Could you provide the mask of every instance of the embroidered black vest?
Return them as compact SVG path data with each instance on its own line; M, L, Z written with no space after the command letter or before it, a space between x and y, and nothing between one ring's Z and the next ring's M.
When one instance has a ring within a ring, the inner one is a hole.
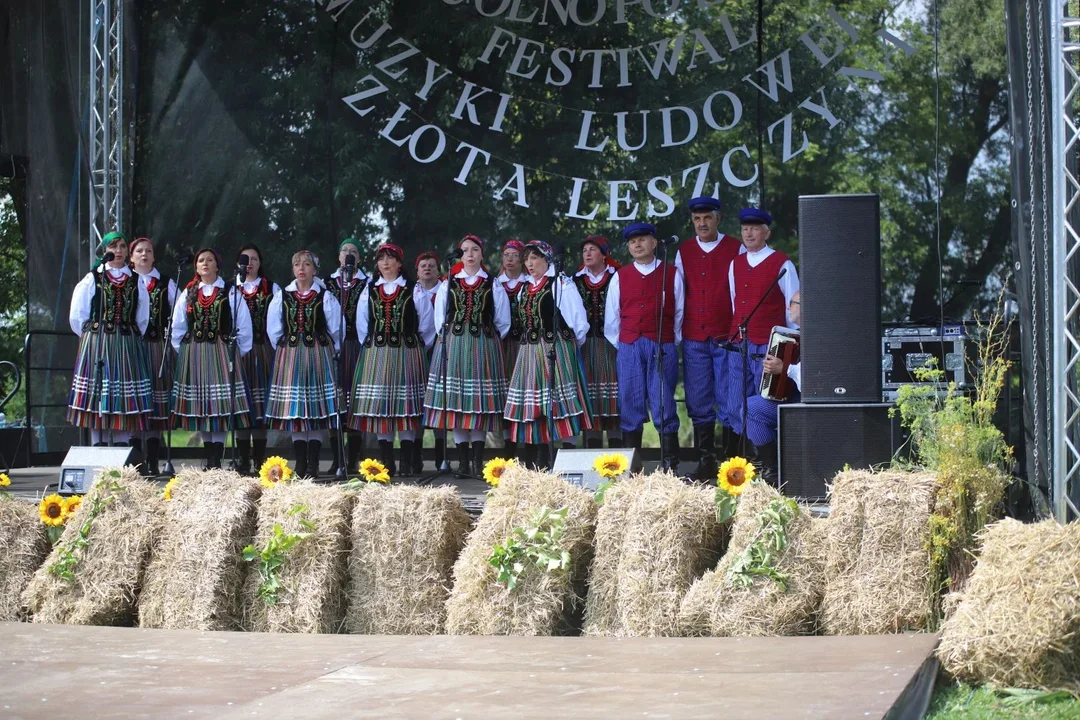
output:
M507 337L509 339L520 341L522 336L523 330L519 314L517 310L521 295L529 285L529 281L519 278L520 281L515 290L511 290L506 282L502 283L508 297L510 309L511 324Z
M224 341L232 330L232 315L226 288L216 286L210 296L204 296L197 287L191 287L186 290L187 302L187 331L182 339L181 343L197 342L195 343Z
M340 276L337 278L330 277L326 283L326 288L337 301L342 305L342 295L346 295L346 302L344 303L345 315L346 340L357 340L356 323L356 315L359 301L364 285L362 280L355 280L343 293Z
M267 311L273 296L273 284L266 278L261 278L259 283L250 294L245 290L241 288L242 295L248 308L252 323L253 345L261 345L267 342L266 334L267 326Z
M604 328L606 300L611 279L614 275L604 270L602 279L599 284L594 284L586 273L575 277L574 280L584 305L590 326L588 333L589 337L604 338Z
M98 331L100 326L99 317L104 309L104 332L111 334L118 332L123 335L129 335L138 332L136 319L138 306L138 279L136 275L124 275L122 281L115 282L107 278L107 271L94 274L96 290L91 306L90 318L83 324L83 331ZM102 308L102 297L104 297L104 308Z
M316 344L326 346L330 344L324 309L324 291L314 286L306 297L300 298L298 291L283 291L282 313L285 332L285 340L290 347L295 347L301 343L310 347Z
M147 340L155 342L162 340L165 336L171 311L169 300L170 277L162 276L158 278L150 278L146 288L150 298L150 316L146 332L144 336Z
M481 332L488 337L495 337L494 320L493 278L489 276L471 286L467 285L464 278L451 278L446 312L451 324L451 332L456 335L462 335L466 329L475 337L479 337Z
M555 299L552 292L553 278L546 277L539 285L535 286L528 282L521 292L518 304L518 313L523 327L522 344L536 344L542 339L549 342L554 341L554 313L556 312ZM574 333L560 317L559 336L566 340L574 339ZM566 291L566 288L560 288L560 292Z
M419 333L418 317L414 303L413 290L414 283L408 282L404 287L395 285L394 294L388 297L371 280L368 284L368 310L369 314L368 331L364 347L383 346L399 347L403 344L410 348L415 347L422 342Z

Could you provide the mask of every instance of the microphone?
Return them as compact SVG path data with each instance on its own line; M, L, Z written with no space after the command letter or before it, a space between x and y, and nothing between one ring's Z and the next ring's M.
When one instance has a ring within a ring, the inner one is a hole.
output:
M236 283L237 287L242 286L247 274L247 270L249 263L249 256L241 254L237 260L237 279Z
M777 281L779 280L786 275L787 271L788 271L786 267L781 269L781 270L778 274L776 279Z
M104 264L111 262L115 259L115 253L111 251L105 253L102 260Z
M563 242L555 245L553 256L556 257L561 257L565 256L566 250L566 246Z
M662 246L678 244L681 241L679 235L673 235L669 237L663 238L658 240L658 244Z
M190 251L183 255L178 258L177 262L178 266L182 267L194 261L194 253Z
M447 255L447 260L452 264L456 261L461 259L463 255L463 251L459 248L456 248Z
M356 266L356 259L352 254L348 254L345 259L343 269L343 273L346 277L346 281L350 281L354 277Z

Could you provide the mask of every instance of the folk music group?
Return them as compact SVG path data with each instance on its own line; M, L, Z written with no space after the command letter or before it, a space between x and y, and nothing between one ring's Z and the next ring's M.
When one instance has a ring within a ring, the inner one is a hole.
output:
M693 478L715 478L717 457L734 455L744 433L766 473L776 467L777 404L758 395L762 371L783 372L767 345L773 326L798 327L800 280L788 256L768 246L772 217L759 207L740 210L741 240L719 232L721 202L701 196L687 203L694 236L680 243L672 265L657 258L656 228L636 222L621 231L634 262L622 267L611 258L608 239L591 235L581 242L581 265L572 277L556 274L552 245L539 240L505 242L498 277L484 268L485 240L469 234L458 243L460 258L441 280L437 254L424 251L413 260L417 280L407 277L403 249L387 242L376 247L372 276L353 271L362 261L360 243L348 238L339 247L339 268L322 280L319 256L304 249L292 255L293 279L284 289L264 276L261 250L251 243L236 253L241 276L227 283L221 254L207 247L194 254L195 277L183 288L157 270L153 241L112 232L101 240L101 263L74 288L69 320L80 341L68 409L69 422L90 429L93 443L130 443L145 452L147 473L157 474L162 431L169 427L200 432L207 467L220 467L231 421L241 472L257 470L267 456L267 429L291 432L297 474L317 478L320 448L330 441L336 465L356 472L364 432L377 435L382 462L400 477L420 472L423 428L434 429L437 465L446 457L446 440L454 440L461 474L481 475L486 433L502 433L507 455L541 468L550 465L549 441L572 447L578 434L591 447L632 447L641 448L643 425L650 417L660 434L663 466L677 472L679 418L674 396L680 368L676 348L682 346L686 404L699 457ZM335 433L345 433L346 457L341 458ZM798 387L798 364L786 370ZM743 325L749 353L740 353ZM401 449L395 464L395 436Z

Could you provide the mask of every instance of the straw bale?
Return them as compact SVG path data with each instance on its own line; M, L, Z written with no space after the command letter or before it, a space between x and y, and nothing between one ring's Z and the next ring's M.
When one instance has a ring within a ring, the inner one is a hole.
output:
M171 499L165 502L165 523L148 568L139 603L139 626L146 628L213 630L240 630L241 603L240 592L245 570L241 555L242 548L250 542L255 529L256 503L262 489L257 481L223 469L205 471L189 468L179 472L171 493Z
M777 570L789 576L786 591L775 581L761 577L755 578L749 587L736 586L727 577L729 569L751 543L760 529L758 516L779 493L763 483L755 482L747 488L740 500L727 550L716 569L707 572L693 584L683 600L678 617L680 633L687 636L782 636L814 633L822 591L823 554L820 549L823 521L812 520L807 509L801 508L787 528L788 544L776 564Z
M977 536L983 548L965 590L956 594L955 612L944 622L938 654L946 670L959 679L978 684L988 683L1000 686L1037 688L1049 691L1065 690L1080 698L1080 521L1063 526L1052 520L1026 525L1008 518L988 526Z
M272 535L275 524L279 524L285 533L308 532L313 534L289 550L279 570L278 578L281 585L276 604L269 605L257 595L261 581L257 561L250 562L243 592L245 607L245 629L264 632L337 633L342 631L346 606L346 565L348 557L349 523L353 497L339 486L318 486L306 481L277 485L264 492L259 503L258 525L254 545L261 550ZM302 525L303 518L315 526L309 529ZM306 509L300 513L292 510L301 506Z
M577 632L584 603L585 576L591 559L597 509L592 493L568 483L556 476L511 465L489 497L484 511L454 566L453 587L447 603L447 632L451 634L504 635L564 635ZM569 573L550 573L530 566L523 572L516 588L512 591L496 582L497 570L488 561L494 546L506 540L515 526L524 526L543 505L554 510L564 506L568 508L562 546L571 556Z
M352 543L348 566L349 599L346 626L349 633L401 635L431 635L445 632L446 602L449 595L453 565L463 546L472 521L454 487L423 488L414 486L372 487L358 492L352 518Z
M0 622L20 621L27 619L27 612L21 601L21 595L34 573L41 565L50 550L45 527L38 516L38 507L35 503L24 502L8 497L0 496L0 546L3 550L0 554Z
M141 477L137 468L128 466L121 468L103 468L74 516L69 519L59 542L52 550L43 566L39 568L23 594L23 601L33 613L33 622L85 625L129 625L133 622L138 590L163 518L161 491L154 483ZM49 568L59 560L61 549L72 547L96 498L112 497L92 523L85 548L73 549L78 562L73 571L74 580L68 581L52 573Z
M898 471L875 472L858 470L838 473L831 490L831 528L826 543L825 588L821 614L821 627L824 634L839 635L884 634L927 629L931 609L928 597L929 559L925 544L929 520L933 507L936 480L933 474Z
M619 636L669 636L677 634L677 619L681 601L693 582L716 564L727 527L716 522L715 490L690 486L668 473L655 473L650 475L636 475L612 485L598 514L595 555L589 577L589 591L586 601L584 634Z

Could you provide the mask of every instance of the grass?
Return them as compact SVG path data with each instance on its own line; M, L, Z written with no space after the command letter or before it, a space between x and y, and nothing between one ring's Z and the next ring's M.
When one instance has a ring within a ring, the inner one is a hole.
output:
M931 720L996 720L1000 718L1029 718L1043 720L1080 720L1080 701L1070 697L1015 691L1024 694L1014 697L985 687L977 688L939 678L926 719Z

